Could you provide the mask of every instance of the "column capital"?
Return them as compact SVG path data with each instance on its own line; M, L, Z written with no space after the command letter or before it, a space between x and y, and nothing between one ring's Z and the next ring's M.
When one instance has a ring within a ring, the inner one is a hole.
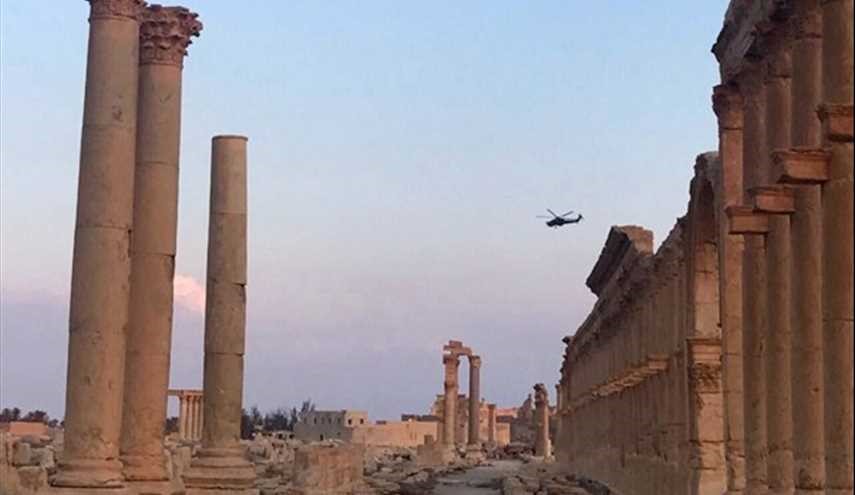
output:
M480 368L482 363L481 358L480 356L472 355L473 356L469 356L469 360L470 368Z
M191 37L198 37L203 27L202 23L197 19L198 15L183 7L164 7L160 5L152 5L142 10L140 17L140 64L158 64L182 66L184 58L187 54L187 48L192 42Z
M548 406L548 392L544 384L539 383L534 386L535 395L534 393L534 400L536 405L540 405L547 404Z
M766 58L766 81L777 79L786 79L792 77L792 57L791 50L785 46L779 46Z
M811 3L816 3L816 5L806 5L802 7L804 11L796 13L792 20L794 39L798 40L809 39L821 39L823 30L822 27L822 15L817 2L796 2L796 5Z
M719 125L720 129L741 129L744 123L743 112L743 99L738 87L731 84L722 84L714 87L712 97L713 109L719 120Z
M90 4L90 15L89 20L116 18L125 18L138 21L142 11L145 7L145 2L142 0L88 0Z

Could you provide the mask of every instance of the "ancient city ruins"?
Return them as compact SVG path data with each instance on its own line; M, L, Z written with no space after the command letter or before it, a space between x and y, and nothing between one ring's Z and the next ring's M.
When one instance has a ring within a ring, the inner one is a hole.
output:
M718 119L719 149L697 155L687 211L655 250L652 231L631 224L612 227L585 284L598 298L588 317L554 349L564 357L552 405L548 386L537 382L521 407L503 407L482 397L480 370L489 357L454 339L437 351L438 390L425 392L429 410L403 414L400 421L372 422L365 411L321 410L306 412L292 430L241 440L247 285L247 137L221 134L212 138L203 374L201 390L171 390L169 382L178 201L182 69L191 41L203 31L198 15L185 8L145 4L142 0L89 0L91 8L72 275L64 429L12 422L0 428L0 494L287 494L291 495L429 493L688 495L693 494L853 494L853 0L732 0L712 50L720 65L721 83L712 89L712 110ZM168 397L178 399L177 432L166 434ZM466 358L468 394L460 394L460 363ZM433 491L443 482L459 491Z

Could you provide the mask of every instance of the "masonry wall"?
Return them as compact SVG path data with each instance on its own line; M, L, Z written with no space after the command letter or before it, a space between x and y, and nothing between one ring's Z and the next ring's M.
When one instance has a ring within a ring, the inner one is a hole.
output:
M567 339L560 386L559 437L554 444L558 460L571 471L604 482L621 493L667 495L725 492L721 372L721 338L718 307L717 222L714 205L718 166L716 153L700 155L690 190L689 212L677 222L670 234L654 254L652 233L636 226L612 227L601 255L586 283L598 297L595 307L573 337Z
M429 436L436 440L439 434L439 422L435 421L430 422L424 421L402 421L400 422L388 422L354 427L351 436L351 442L360 444L374 446L415 447L425 443L425 438Z
M363 463L364 451L361 445L343 445L331 446L313 445L299 448L295 454L293 477L293 488L289 493L293 495L322 495L351 494L356 486L361 482L363 474Z

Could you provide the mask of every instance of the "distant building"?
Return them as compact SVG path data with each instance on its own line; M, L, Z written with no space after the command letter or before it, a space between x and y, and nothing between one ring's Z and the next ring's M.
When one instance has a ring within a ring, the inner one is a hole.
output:
M314 411L307 414L294 428L295 438L305 441L314 441L337 440L358 444L378 446L413 447L424 444L429 438L436 439L438 434L438 421L409 419L402 421L379 421L375 423L369 422L367 413L363 411L340 410L338 411Z

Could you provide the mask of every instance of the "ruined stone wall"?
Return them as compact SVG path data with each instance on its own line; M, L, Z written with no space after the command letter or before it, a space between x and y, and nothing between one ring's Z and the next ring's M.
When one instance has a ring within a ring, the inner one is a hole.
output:
M305 446L296 450L294 462L293 487L288 493L292 495L323 495L350 494L363 479L363 468L364 448L359 445L352 444L332 446L318 445Z
M424 444L426 437L438 438L439 432L439 421L430 422L414 421L403 421L401 422L388 422L354 427L351 436L351 441L355 443L374 446L405 447L414 447Z
M717 255L717 217L714 209L718 169L716 154L704 154L698 158L688 214L679 221L654 255L652 233L637 226L612 227L603 251L586 283L598 297L594 309L572 338L567 338L560 386L559 437L555 443L557 459L575 473L602 481L621 493L658 495L724 492L725 470L723 436Z

